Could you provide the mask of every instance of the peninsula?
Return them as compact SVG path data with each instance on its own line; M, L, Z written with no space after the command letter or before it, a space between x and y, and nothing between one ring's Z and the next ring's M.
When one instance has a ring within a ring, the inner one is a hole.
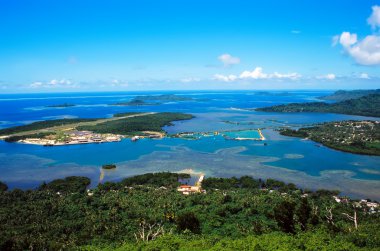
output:
M380 121L341 121L339 122L328 122L311 127L301 128L297 130L287 129L281 129L280 134L288 136L306 138L320 143L330 148L338 150L352 153L372 155L380 155Z
M256 108L255 111L272 112L293 113L306 112L333 113L355 115L376 117L380 117L380 94L370 94L355 99L351 99L342 101L335 103L314 102L302 103L295 103L273 106L260 108Z
M163 131L162 126L171 126L173 121L190 119L194 117L189 114L164 112L162 113L151 113L125 113L115 114L112 118L98 119L66 119L42 121L26 125L2 129L0 131L1 138L9 142L20 142L32 144L49 145L58 145L77 144L110 142L119 141L124 137L130 137L138 135L141 138L145 137L156 138L162 138L167 134Z
M352 90L348 91L344 90L339 90L329 95L319 97L319 99L323 100L334 101L342 101L346 100L359 98L367 95L374 94L380 94L380 89L375 89L373 90Z

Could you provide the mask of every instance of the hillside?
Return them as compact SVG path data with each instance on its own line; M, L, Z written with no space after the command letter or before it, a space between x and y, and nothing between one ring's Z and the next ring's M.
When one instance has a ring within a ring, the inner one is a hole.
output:
M330 104L322 102L297 103L293 103L268 107L258 108L254 109L257 111L270 112L283 112L287 113L294 112L310 112L331 113L335 113L353 115L367 116L376 117L380 117L380 94L371 94L355 99L351 99L335 103Z
M318 98L322 100L337 101L342 101L346 100L359 98L367 95L374 94L380 94L380 89L377 89L373 90L353 90L351 91L339 90L330 95L320 97Z
M302 128L296 130L286 129L280 130L280 134L287 136L299 137L304 138L308 138L314 141L321 143L326 146L338 150L354 153L372 155L380 155L380 123L373 121L342 121L338 122L330 122L317 125L312 127Z
M179 178L188 178L187 174L161 173L151 173L125 179L117 183L107 182L87 191L88 178L72 177L41 185L37 190L22 191L18 189L0 192L0 232L0 250L57 250L61 249L100 250L196 250L351 250L375 250L380 246L379 219L377 210L371 209L371 203L352 201L346 198L339 202L333 197L339 192L322 190L314 192L298 188L294 185L270 179L262 180L246 176L239 178L206 178L201 185L208 192L185 196L176 191ZM349 216L355 216L358 221L357 228ZM352 205L361 205L355 209Z

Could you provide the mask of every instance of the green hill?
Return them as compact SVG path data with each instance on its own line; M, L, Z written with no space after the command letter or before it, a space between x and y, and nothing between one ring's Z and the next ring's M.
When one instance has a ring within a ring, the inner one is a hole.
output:
M331 113L335 113L344 114L365 116L380 117L380 94L371 94L359 98L347 100L331 104L322 102L298 103L294 103L254 109L257 111L272 112L310 112Z
M294 185L270 179L262 180L246 176L238 178L206 178L201 185L208 193L199 193L186 196L176 190L179 178L188 178L188 175L171 173L152 173L128 178L117 183L107 182L87 191L88 179L81 177L71 177L42 185L39 189L23 191L18 189L10 191L0 191L0 250L377 250L380 246L380 233L378 229L380 222L379 213L370 209L367 204L346 199L344 203L337 203L333 197L339 192L326 190L310 191L299 189ZM358 222L357 228L347 215L352 216L356 215Z
M374 94L380 94L380 89L377 89L373 90L353 90L351 91L339 90L334 93L330 95L320 97L318 98L322 100L337 101L342 101L350 99L354 99L362 97L367 95Z

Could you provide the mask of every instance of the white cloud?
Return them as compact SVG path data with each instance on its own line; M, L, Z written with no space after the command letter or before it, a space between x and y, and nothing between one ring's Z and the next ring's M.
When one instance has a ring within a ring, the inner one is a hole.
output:
M289 73L283 74L276 72L268 74L263 72L263 68L261 67L256 67L254 70L250 71L243 71L239 76L233 75L229 75L215 74L213 79L216 80L227 82L238 80L247 80L252 79L250 80L267 79L288 79L295 80L301 77L301 75L297 73Z
M340 35L335 35L334 37L333 35L332 42L332 46L336 46L339 42L340 38Z
M70 85L73 83L69 80L63 79L60 80L55 79L51 80L48 84L49 84L53 86L66 85Z
M367 35L363 40L357 41L357 34L352 34L348 32L343 32L340 36L340 43L348 54L359 64L366 65L380 65L380 36L372 35Z
M299 30L292 30L291 33L294 34L299 34L302 32Z
M374 35L369 35L365 37L361 40L358 40L357 34L348 32L343 32L339 35L335 36L333 38L333 45L336 45L338 42L338 36L339 36L339 42L343 47L346 53L352 57L358 64L365 65L380 65L380 36ZM380 6L373 6L371 16L367 20L368 24L370 24L373 29L380 27Z
M227 67L232 65L239 64L240 62L240 58L231 56L230 54L223 54L219 56L218 59L220 61Z
M202 80L200 78L188 77L189 78L184 78L180 80L180 82L185 83L194 82L198 82Z
M367 19L368 24L371 25L372 29L380 28L380 6L374 5L376 6L372 6L372 12L371 16Z
M356 34L352 34L349 32L342 32L341 36L340 34L339 42L342 46L346 48L349 47L357 42L357 36Z
M330 73L325 75L319 76L318 75L317 79L321 79L334 80L336 79L336 75L332 73Z
M229 82L237 80L239 78L235 75L229 75L215 74L213 78L213 79L218 81Z
M366 73L361 73L359 76L359 78L364 79L370 79L369 75Z
M44 84L41 82L32 82L34 83L30 84L30 87L33 88L37 88L42 86Z
M34 88L49 88L68 87L76 87L74 83L70 80L64 79L56 80L58 79L52 79L52 80L44 82L40 81L33 82L33 83L29 85L29 87Z

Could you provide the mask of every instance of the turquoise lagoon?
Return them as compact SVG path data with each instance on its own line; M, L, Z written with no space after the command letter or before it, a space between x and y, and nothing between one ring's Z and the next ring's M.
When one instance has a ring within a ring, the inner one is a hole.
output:
M230 177L234 176L251 175L257 178L273 178L314 189L323 188L340 190L344 194L360 198L370 198L380 200L380 157L360 155L341 152L324 147L311 141L279 135L275 129L282 126L297 127L321 122L354 119L377 119L365 117L331 114L306 113L284 114L254 112L247 109L285 103L315 101L318 96L326 95L328 92L289 91L286 96L278 92L268 92L264 95L253 91L235 92L197 92L99 93L0 95L0 106L8 109L0 109L0 128L28 123L39 120L80 117L109 117L116 113L132 111L163 111L184 112L194 114L195 118L191 120L175 122L173 126L163 128L170 134L185 132L242 131L229 133L231 137L237 135L260 137L255 129L262 128L266 141L236 140L226 140L222 135L206 137L201 137L197 140L188 140L176 138L167 138L160 140L152 140L146 139L132 142L128 139L113 143L77 145L54 147L48 147L0 142L0 180L5 182L12 188L18 187L24 189L34 188L43 182L72 175L79 175L91 177L93 187L100 182L109 181L116 181L129 176L148 172L193 170L195 172L204 172L208 176ZM115 107L107 104L129 100L138 95L157 95L164 93L173 93L195 98L191 101L173 102L163 102L159 105L138 107ZM104 177L101 181L101 166L105 163L117 163L117 170L105 171ZM49 108L45 106L64 102L76 104L76 107L58 108Z

